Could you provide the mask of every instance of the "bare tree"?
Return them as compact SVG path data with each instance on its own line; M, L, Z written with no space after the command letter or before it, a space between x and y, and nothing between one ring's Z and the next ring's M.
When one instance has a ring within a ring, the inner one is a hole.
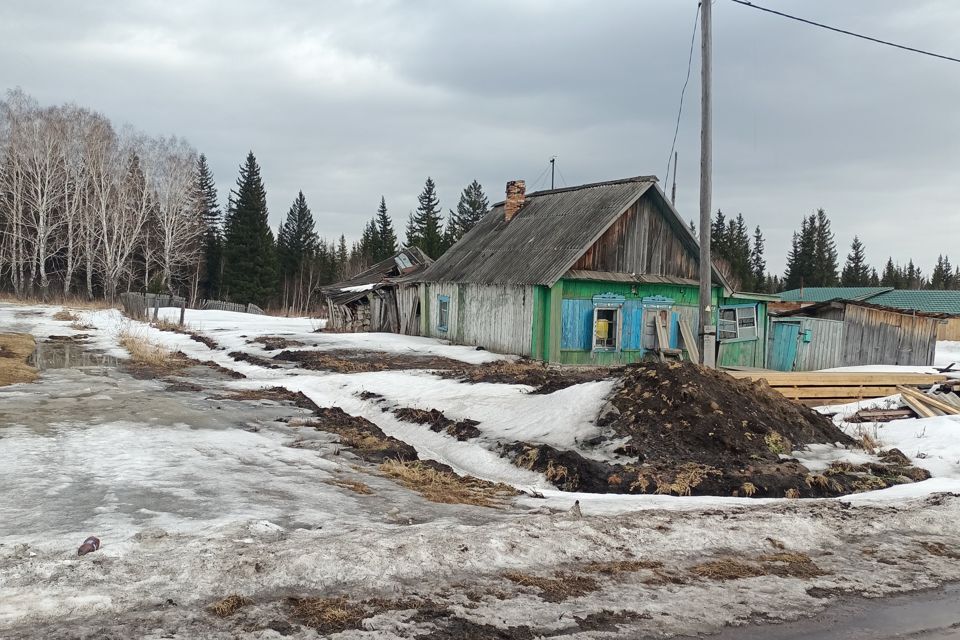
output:
M193 172L196 162L196 153L183 139L172 137L158 141L153 159L155 163L151 184L156 196L157 205L156 210L163 284L170 293L174 293L174 281L183 274L189 276L200 259L203 228L192 207Z

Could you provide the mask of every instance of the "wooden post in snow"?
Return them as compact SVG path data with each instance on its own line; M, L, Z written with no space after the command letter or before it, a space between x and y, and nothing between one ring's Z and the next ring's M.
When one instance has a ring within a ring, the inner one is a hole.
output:
M711 51L712 45L711 0L704 0L701 4L702 83L701 136L700 215L700 253L699 276L700 326L702 337L701 364L711 368L715 366L715 346L716 328L713 323L712 294L711 228L712 188L712 156Z

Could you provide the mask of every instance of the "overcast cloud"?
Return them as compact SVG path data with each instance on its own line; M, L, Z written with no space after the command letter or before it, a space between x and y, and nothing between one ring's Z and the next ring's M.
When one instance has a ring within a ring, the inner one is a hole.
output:
M274 227L302 188L323 235L356 237L384 194L399 232L428 174L436 180L444 208L454 207L461 188L476 177L496 202L509 178L526 178L529 188L549 186L543 172L551 155L557 155L559 185L665 172L696 7L694 0L403 2L114 1L96 2L7 0L0 5L0 87L21 87L44 104L75 102L152 134L181 134L210 159L224 202L246 152L252 148L262 166ZM957 205L960 200L960 65L918 56L802 25L721 0L714 4L715 74L714 205L765 230L771 269L781 271L790 235L804 215L823 206L832 219L842 257L855 233L865 242L870 261L879 268L889 254L898 262L914 257L928 275L938 252L960 254ZM960 55L960 1L767 0L761 4L880 37L956 56ZM679 137L678 207L686 218L697 216L699 160L699 53L697 49Z

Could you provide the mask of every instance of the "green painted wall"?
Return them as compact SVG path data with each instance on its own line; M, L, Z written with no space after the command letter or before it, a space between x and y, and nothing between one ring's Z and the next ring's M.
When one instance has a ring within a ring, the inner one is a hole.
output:
M721 300L721 305L732 305L757 304L757 326L758 340L727 342L721 342L716 365L723 367L742 366L764 368L767 343L767 302L762 300L754 300L741 298L725 298Z
M551 314L549 318L550 331L555 340L550 353L549 361L578 365L608 365L627 364L641 360L645 352L641 350L622 350L618 352L601 352L566 350L559 350L562 299L589 299L596 295L607 293L620 295L629 300L639 300L646 297L661 296L673 299L676 306L691 307L699 307L699 287L688 285L652 284L587 281L563 279L553 287L563 286L559 296L554 292L557 304L551 306ZM722 290L715 286L712 291L712 306L716 307L719 302Z

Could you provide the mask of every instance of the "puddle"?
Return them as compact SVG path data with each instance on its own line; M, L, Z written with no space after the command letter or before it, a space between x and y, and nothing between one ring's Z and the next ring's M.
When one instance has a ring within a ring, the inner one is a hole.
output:
M43 341L37 343L36 348L29 358L27 363L41 371L56 369L79 368L111 368L117 366L119 359L100 352L89 350L84 345L70 342L59 342Z

